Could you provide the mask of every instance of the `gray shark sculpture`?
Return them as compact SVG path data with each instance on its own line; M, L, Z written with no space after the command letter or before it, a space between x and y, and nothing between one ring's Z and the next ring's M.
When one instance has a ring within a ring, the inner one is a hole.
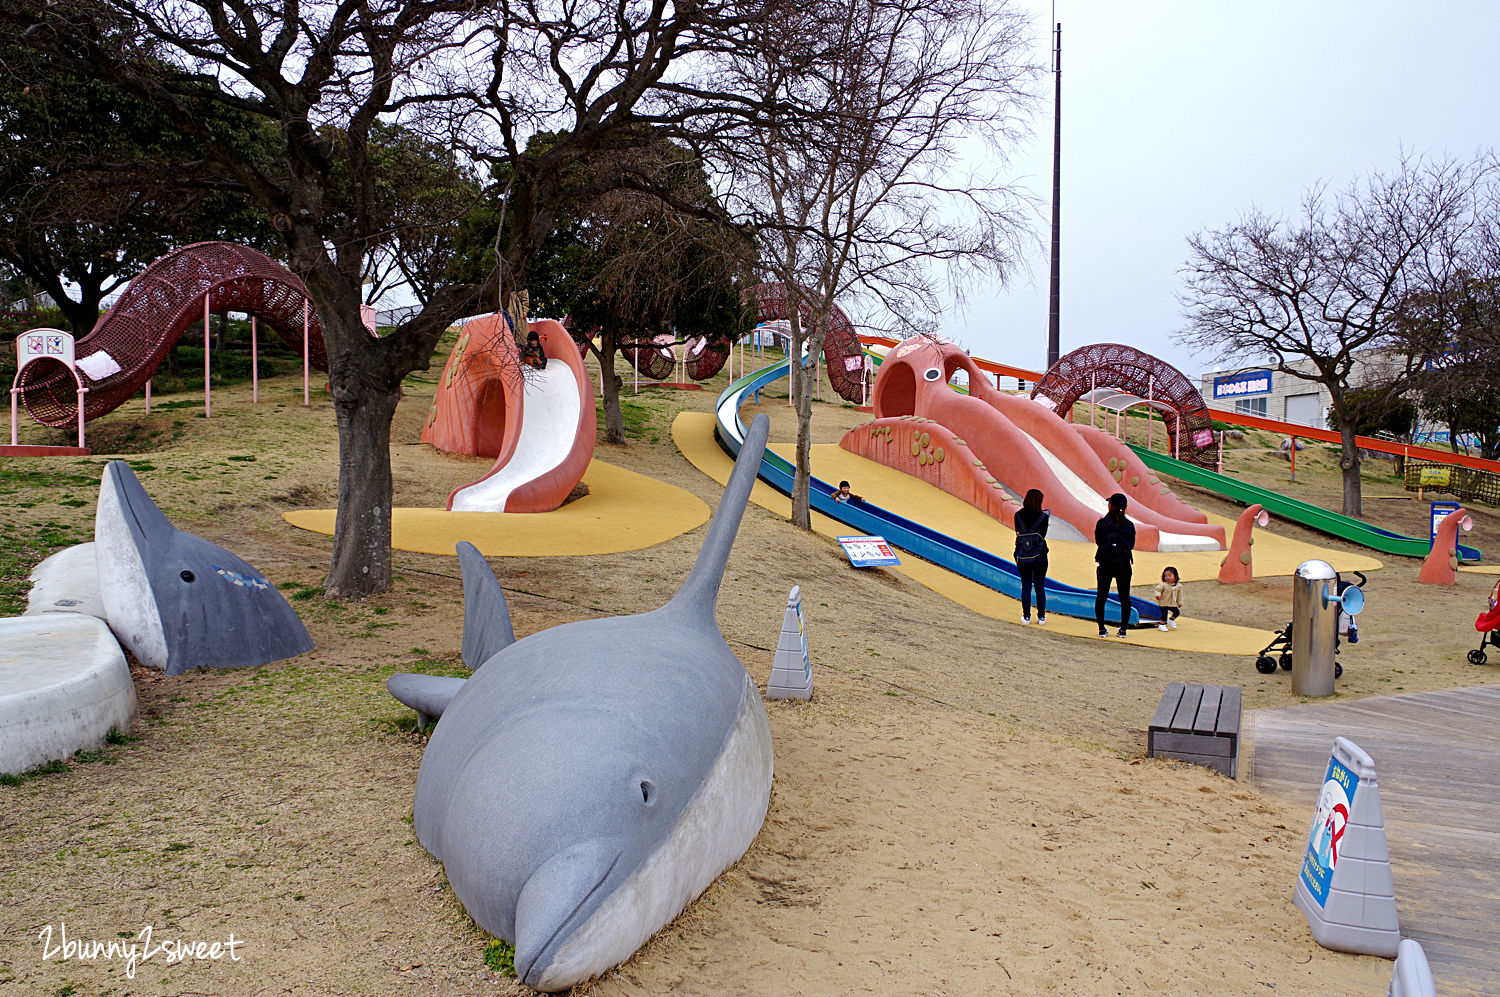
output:
M227 668L259 665L302 654L315 646L301 621L278 590L243 559L208 541L175 528L151 499L126 463L114 460L107 465L102 479L95 522L95 549L100 593L111 630L142 664L172 675L200 666Z
M517 975L527 986L546 991L564 990L627 959L748 849L765 819L773 773L773 752L767 715L756 686L722 637L715 618L718 589L767 438L768 421L762 414L752 425L698 557L680 592L662 608L640 615L574 622L513 642L506 605L488 564L471 545L459 544L465 579L465 659L477 671L468 679L393 675L389 691L427 717L440 717L422 761L415 792L415 828L419 842L440 861L458 898L480 927L514 944Z

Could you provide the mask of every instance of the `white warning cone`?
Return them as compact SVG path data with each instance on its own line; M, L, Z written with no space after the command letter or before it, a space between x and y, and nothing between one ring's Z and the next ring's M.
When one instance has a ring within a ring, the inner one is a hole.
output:
M794 586L789 595L766 694L769 699L795 698L805 700L809 699L812 691L812 678L808 645L801 607L800 586Z

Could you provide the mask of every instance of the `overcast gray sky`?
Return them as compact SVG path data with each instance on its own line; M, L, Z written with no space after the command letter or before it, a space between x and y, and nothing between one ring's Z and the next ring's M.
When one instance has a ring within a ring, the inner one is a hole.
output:
M1468 157L1495 146L1500 76L1500 3L1495 0L1134 0L1057 0L1056 17L1063 25L1062 353L1093 342L1120 341L1169 360L1192 376L1213 367L1212 358L1187 355L1170 337L1182 324L1179 269L1186 260L1186 236L1199 229L1224 227L1252 205L1271 211L1291 210L1307 186L1323 178L1341 184L1372 169L1390 170L1402 152ZM1045 367L1052 120L1051 75L1030 143L1017 150L1011 168L1040 203L1031 273L992 293L973 292L965 310L946 317L945 331L980 356L1036 369ZM1051 0L1013 0L1034 13L1037 59L1049 66Z

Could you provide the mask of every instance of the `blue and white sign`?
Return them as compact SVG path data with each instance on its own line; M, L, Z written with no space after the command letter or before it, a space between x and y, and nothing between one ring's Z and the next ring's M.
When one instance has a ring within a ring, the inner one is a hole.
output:
M1271 392L1272 370L1252 370L1213 379L1213 395L1215 399L1243 397L1253 395L1266 394Z
M1360 777L1335 756L1330 761L1316 809L1300 874L1304 884L1320 907L1326 906L1329 888L1353 807L1353 802Z
M882 536L842 536L837 539L853 567L896 565L901 563L888 542Z
M1461 507L1459 502L1441 502L1433 501L1431 505L1431 542L1436 540L1438 530L1444 519L1456 512Z

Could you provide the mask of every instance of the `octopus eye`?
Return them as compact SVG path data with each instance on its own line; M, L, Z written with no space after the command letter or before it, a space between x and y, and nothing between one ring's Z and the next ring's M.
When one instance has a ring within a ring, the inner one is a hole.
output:
M929 368L924 373L924 378L928 381L932 381L934 382L942 379L942 371L938 368Z

